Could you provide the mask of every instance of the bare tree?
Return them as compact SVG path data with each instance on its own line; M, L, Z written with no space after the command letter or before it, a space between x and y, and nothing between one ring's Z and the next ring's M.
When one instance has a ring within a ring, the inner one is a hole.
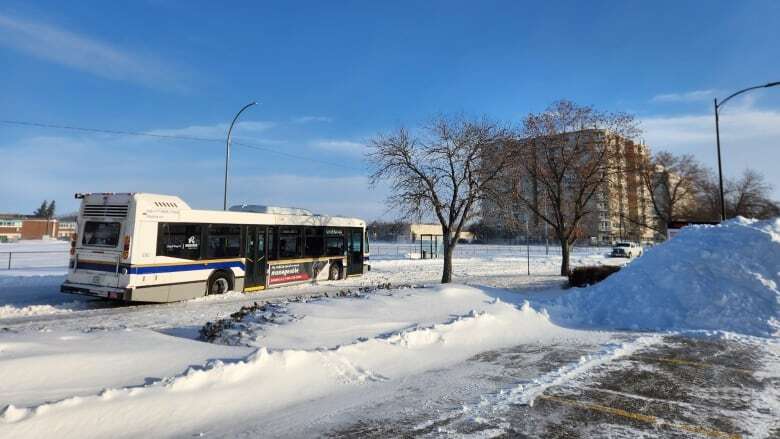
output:
M506 164L506 156L493 153L508 136L506 130L487 120L468 120L463 117L438 116L421 128L419 136L411 134L407 129L402 128L388 135L379 135L369 142L370 150L368 158L374 169L370 178L371 184L389 183L391 194L387 202L392 206L398 208L404 217L417 219L434 216L442 226L444 259L442 278L442 283L449 283L452 279L452 257L460 232L472 217L485 192L485 188L499 174Z
M562 254L561 275L568 275L570 271L570 251L580 234L580 226L584 217L594 212L594 200L621 170L617 165L618 152L613 142L617 137L634 138L639 132L633 117L629 115L604 113L587 106L580 106L566 100L553 103L544 113L530 114L524 120L522 137L513 143L510 154L513 158L512 166L507 169L502 183L492 188L500 193L493 198L504 204L502 211L509 212L509 216L521 217L527 224L531 219L530 215L535 215L550 226L561 247Z
M656 224L650 221L643 225L665 235L667 223L689 218L692 214L695 207L698 192L707 176L706 169L690 155L675 155L669 152L660 151L650 160L642 164L639 174L648 193L651 205L658 219Z
M738 180L724 178L724 187L725 209L727 217L742 216L752 218L765 219L780 216L780 205L769 197L773 187L765 181L765 177L757 171L750 169L746 169ZM706 171L704 176L698 187L696 196L697 205L692 217L701 220L720 220L720 194L717 176L710 171Z
M728 193L726 205L729 212L729 216L741 216L751 218L756 218L771 217L773 213L777 211L777 205L769 197L772 187L759 172L752 169L746 169L738 180L734 182L730 181L727 183L728 189Z

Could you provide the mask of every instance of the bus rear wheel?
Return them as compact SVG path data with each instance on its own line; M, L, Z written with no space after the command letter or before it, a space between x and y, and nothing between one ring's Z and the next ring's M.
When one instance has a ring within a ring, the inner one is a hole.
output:
M231 290L231 285L229 276L224 273L215 273L210 279L208 283L207 290L207 295L223 294Z
M337 280L341 278L341 268L340 264L336 263L331 263L329 270L329 275L328 279L331 280Z

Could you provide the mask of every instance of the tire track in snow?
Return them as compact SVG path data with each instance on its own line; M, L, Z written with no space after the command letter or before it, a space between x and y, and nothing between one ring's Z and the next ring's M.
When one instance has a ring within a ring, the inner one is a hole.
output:
M650 335L638 337L624 343L602 345L601 350L593 354L582 355L577 362L567 364L532 380L525 380L515 383L513 387L501 390L496 394L482 396L477 404L471 405L464 405L461 413L477 423L489 422L493 425L499 425L502 418L501 414L513 405L526 405L533 408L535 400L543 394L548 388L562 385L595 368L620 358L629 356L638 351L646 348L663 340L662 335Z

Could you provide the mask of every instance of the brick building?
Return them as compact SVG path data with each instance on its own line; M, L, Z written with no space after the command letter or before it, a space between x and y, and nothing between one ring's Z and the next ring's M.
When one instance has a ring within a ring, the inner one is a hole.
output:
M0 216L0 242L5 242L21 240L60 239L59 230L59 222L57 219L35 218L26 217L21 215L7 214ZM75 222L73 228L75 232Z

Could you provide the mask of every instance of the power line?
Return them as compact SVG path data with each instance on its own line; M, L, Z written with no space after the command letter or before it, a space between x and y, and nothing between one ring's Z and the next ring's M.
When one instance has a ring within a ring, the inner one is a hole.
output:
M57 129L106 134L157 138L219 143L223 143L224 139L198 137L194 136L173 135L134 131L106 129L53 124L24 121L0 119L0 123L10 125L22 126L53 129ZM302 160L359 171L363 171L362 169L342 164L313 158L277 150L272 148L241 142L232 141L231 145L241 146L245 148L263 151L290 158Z

